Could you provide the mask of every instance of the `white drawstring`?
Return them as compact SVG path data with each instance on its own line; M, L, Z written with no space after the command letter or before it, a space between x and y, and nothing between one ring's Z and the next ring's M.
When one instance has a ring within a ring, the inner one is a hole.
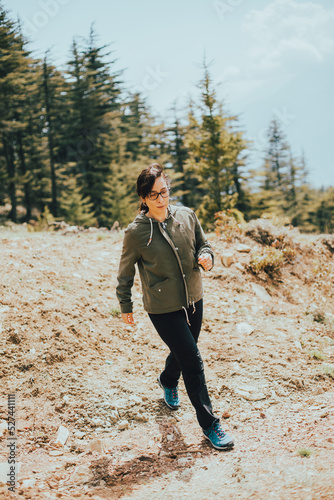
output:
M192 314L194 314L196 311L195 303L193 303L193 310Z
M168 217L166 218L172 217L179 225L183 224L183 223L177 220L173 215L171 211L170 206L168 206Z
M150 237L148 242L147 245L148 246L149 246L152 240L153 234L153 225L152 220L150 217L149 219L151 227Z
M183 224L183 223L179 221L170 213L170 215L179 225Z
M187 322L189 326L191 326L188 315L187 310L184 306L181 307L184 309L186 317Z

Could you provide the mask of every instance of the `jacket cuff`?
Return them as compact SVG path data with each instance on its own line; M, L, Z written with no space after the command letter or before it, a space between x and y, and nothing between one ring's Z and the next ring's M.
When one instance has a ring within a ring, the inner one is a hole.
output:
M209 269L212 270L214 266L214 254L212 250L210 249L203 249L198 252L197 259L202 255L202 254L207 253L211 256L212 260L212 267Z
M120 304L121 313L124 314L132 313L133 312L132 305L131 303L127 304Z

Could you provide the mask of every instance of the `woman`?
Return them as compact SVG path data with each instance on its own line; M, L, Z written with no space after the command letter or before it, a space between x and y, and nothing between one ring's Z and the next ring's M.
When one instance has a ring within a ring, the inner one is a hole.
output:
M180 406L178 395L178 381L182 373L188 395L196 411L198 421L203 430L204 435L215 448L222 450L231 449L234 444L232 438L225 433L221 427L218 417L214 415L206 386L203 363L197 344L201 327L203 307L203 291L200 266L205 270L210 270L213 265L213 253L194 212L188 208L169 205L169 181L161 166L155 163L142 171L137 180L137 193L141 200L141 212L125 231L116 292L124 322L130 325L134 324L131 295L135 272L135 264L138 265L142 286L144 307L159 335L169 348L170 352L166 360L165 368L158 378L158 382L164 392L164 401L170 409L175 410Z

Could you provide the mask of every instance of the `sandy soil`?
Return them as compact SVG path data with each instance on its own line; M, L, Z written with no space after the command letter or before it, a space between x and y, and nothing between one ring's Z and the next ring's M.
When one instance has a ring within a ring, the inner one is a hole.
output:
M225 428L235 439L235 448L227 453L214 450L202 435L182 382L180 386L181 408L173 413L165 405L156 380L168 351L152 327L142 307L138 277L134 287L136 327L125 326L119 317L115 289L122 234L113 232L81 232L77 234L63 234L59 232L27 233L20 227L15 230L0 229L1 259L0 295L0 391L0 465L8 461L7 394L15 394L15 414L17 430L16 459L21 465L15 492L10 494L6 485L0 483L0 498L45 499L65 498L124 499L270 499L327 500L334 497L333 377L329 374L334 362L334 257L316 236L301 236L295 263L285 267L279 280L274 281L265 276L256 277L245 270L251 254L237 249L241 242L253 250L260 244L244 237L234 243L226 243L210 235L217 259L213 271L204 274L205 314L199 345L205 365L207 383L214 407ZM65 445L56 442L59 426L67 428L70 433ZM227 252L232 253L234 262L226 268L219 260Z

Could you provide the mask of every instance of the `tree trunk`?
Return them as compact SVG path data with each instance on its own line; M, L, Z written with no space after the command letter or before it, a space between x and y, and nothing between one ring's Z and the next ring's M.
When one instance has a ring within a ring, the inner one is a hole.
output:
M20 165L20 169L24 177L24 204L27 211L25 218L26 221L29 221L31 218L31 195L29 181L26 177L27 170L23 145L22 137L22 133L18 132L17 136L18 144L18 153Z
M58 216L57 184L54 156L54 148L53 133L51 113L50 102L50 95L48 83L48 78L47 65L45 60L43 68L44 69L43 76L43 82L45 102L46 113L46 117L48 124L48 142L49 156L51 176L51 193L52 197L51 206L51 212L54 217Z
M8 192L10 197L11 205L11 209L9 214L9 218L15 223L17 223L17 208L16 187L15 170L14 153L12 145L5 140L4 145L6 160L7 173L8 177Z

